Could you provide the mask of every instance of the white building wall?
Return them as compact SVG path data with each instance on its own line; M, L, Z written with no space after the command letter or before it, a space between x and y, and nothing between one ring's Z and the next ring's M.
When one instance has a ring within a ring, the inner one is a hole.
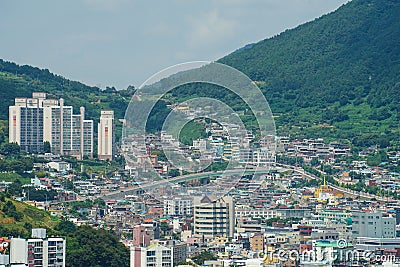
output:
M52 142L52 108L50 107L44 107L43 114L43 141L46 142L46 141L50 143L51 146Z
M103 159L103 160L107 159L112 160L114 153L114 111L110 110L102 110L101 113L100 122L98 125L98 155L99 159Z
M207 239L213 238L219 236L233 237L235 228L235 216L234 203L232 197L228 196L220 198L216 200L209 197L203 197L195 197L194 202L194 207L193 211L194 215L194 236L199 238L203 237Z
M25 239L17 238L12 238L10 244L10 264L27 264L28 262L27 257L28 253L27 247L27 243Z
M391 217L383 217L382 212L353 212L352 217L352 232L353 236L358 237L384 238L396 238L396 219Z
M21 121L20 120L21 115L20 108L19 106L10 106L9 109L9 142L12 143L16 143L20 144L20 130L21 132L20 125Z

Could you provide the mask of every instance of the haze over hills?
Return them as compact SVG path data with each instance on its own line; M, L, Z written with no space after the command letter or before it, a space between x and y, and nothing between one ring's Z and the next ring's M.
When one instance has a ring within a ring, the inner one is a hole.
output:
M259 82L259 86L265 94L273 112L281 116L276 120L282 132L296 133L300 136L318 135L322 137L336 137L348 139L359 145L371 145L382 139L399 140L399 132L400 108L399 104L400 84L400 21L397 16L400 12L400 2L393 0L386 1L372 0L353 0L336 11L291 30L286 31L275 37L245 47L221 59L220 62L230 65L244 72L252 79Z
M398 141L400 137L400 108L399 104L400 84L400 22L397 17L400 12L400 2L393 0L382 1L374 0L353 0L336 11L274 37L255 44L248 45L221 59L220 62L237 68L256 81L268 100L272 111L277 117L278 133L288 133L297 137L320 137L331 139L347 140L360 147ZM116 110L117 118L123 117L132 90L116 91L111 88L104 90L68 80L49 72L28 66L19 66L13 63L0 61L0 96L2 100L0 104L0 120L7 120L8 107L16 96L30 97L32 91L46 91L52 96L65 98L67 104L72 105L76 108L81 105L86 107L88 117L97 120L101 108L111 108ZM189 87L174 94L172 100L186 99L184 94L201 96L195 87ZM160 117L153 114L155 125ZM224 94L216 94L216 98L224 98Z

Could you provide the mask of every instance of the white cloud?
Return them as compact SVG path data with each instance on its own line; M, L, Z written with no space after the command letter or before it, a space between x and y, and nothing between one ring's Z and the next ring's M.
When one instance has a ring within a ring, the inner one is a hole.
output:
M205 14L201 16L190 18L189 21L191 26L189 36L188 35L190 48L195 48L203 46L208 46L217 44L225 40L233 37L235 33L235 29L237 26L237 22L223 17L218 10L214 9Z

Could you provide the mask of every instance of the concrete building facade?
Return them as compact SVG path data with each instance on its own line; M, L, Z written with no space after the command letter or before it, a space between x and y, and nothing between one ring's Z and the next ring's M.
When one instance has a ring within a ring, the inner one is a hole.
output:
M154 244L147 247L131 247L130 252L130 267L173 267L174 262L173 261L173 248L171 247L163 246L158 244Z
M175 197L171 199L164 199L164 214L170 216L188 216L192 215L193 209L193 198L191 197Z
M44 152L44 142L49 142L52 154L71 155L79 158L88 157L93 157L93 120L85 120L85 111L84 107L80 107L80 114L73 114L73 107L64 105L64 99L46 99L46 93L33 93L32 98L15 98L15 105L9 107L9 142L14 142L20 145L21 150L30 153L40 153Z
M32 238L28 239L16 238L12 238L10 244L10 266L46 267L65 267L66 245L65 238L57 237L46 238L46 229L32 229Z
M38 153L43 152L44 147L43 142L43 127L44 123L43 118L43 110L42 105L45 94L37 93L33 93L33 98L15 98L15 105L9 107L9 143L16 143L20 146L21 150L31 153Z
M194 200L194 237L206 239L211 239L220 236L233 237L235 228L235 216L234 203L232 197L228 196L217 199L207 196L197 197Z
M114 135L115 128L114 123L114 110L102 110L101 113L100 121L98 125L98 158L102 160L112 160L115 154L114 149L115 138Z
M382 212L352 212L352 235L355 237L385 238L396 238L396 219L393 217L384 217Z

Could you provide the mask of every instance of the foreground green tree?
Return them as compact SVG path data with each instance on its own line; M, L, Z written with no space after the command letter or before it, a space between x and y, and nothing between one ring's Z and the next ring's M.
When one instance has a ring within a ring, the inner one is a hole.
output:
M89 266L94 267L129 267L129 249L120 242L116 236L102 229L97 230L89 226L80 226L72 233L68 234L67 243L67 250L66 267L85 267ZM66 227L70 232L71 228L69 226L63 225L64 231Z

